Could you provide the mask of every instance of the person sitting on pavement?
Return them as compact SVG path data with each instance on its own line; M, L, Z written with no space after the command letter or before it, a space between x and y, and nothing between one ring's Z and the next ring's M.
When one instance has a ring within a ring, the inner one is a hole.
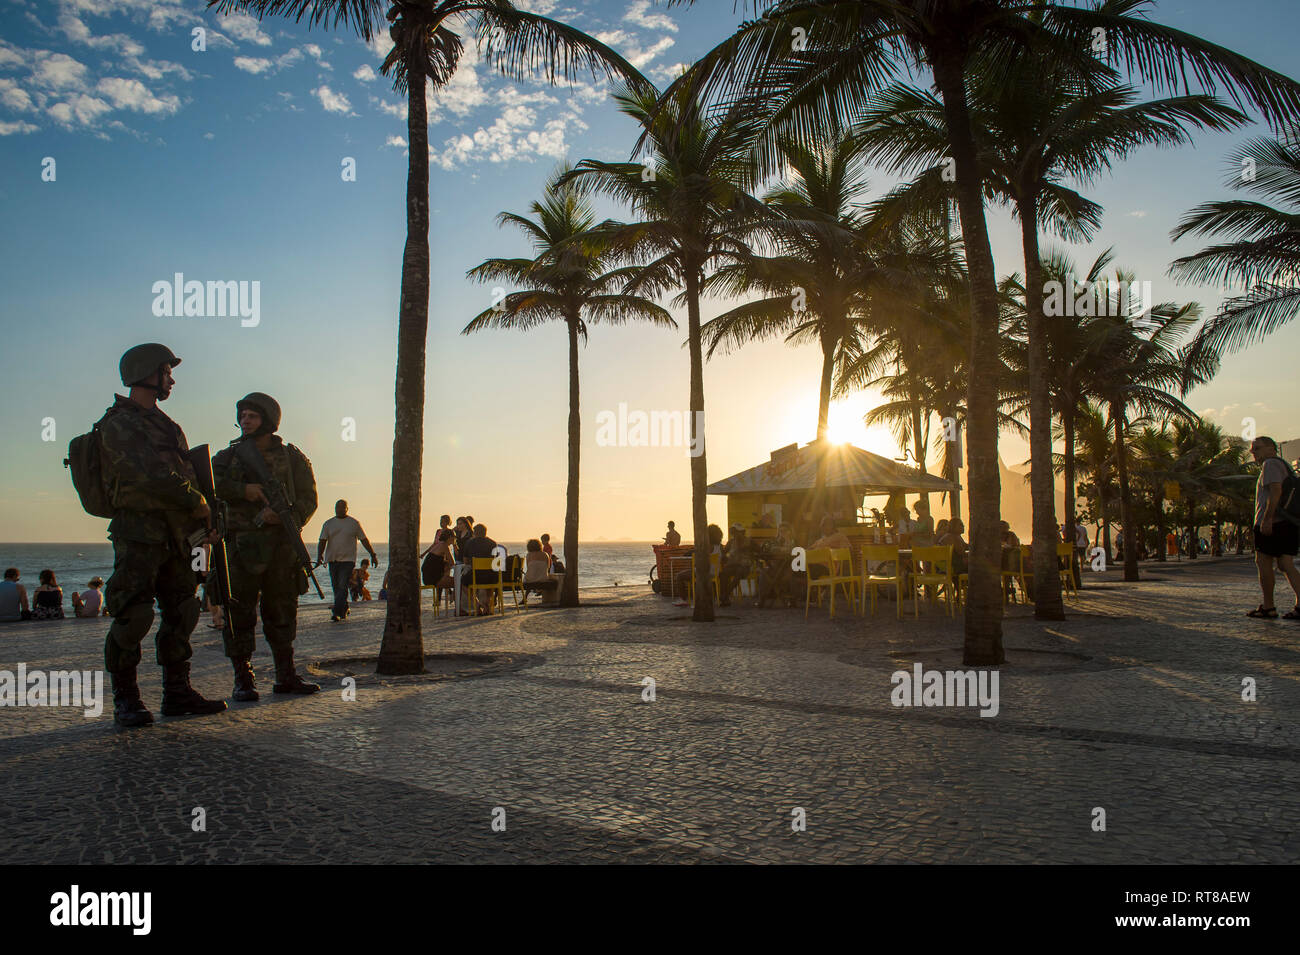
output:
M19 583L20 573L18 568L11 567L4 570L4 578L0 585L0 622L16 622L31 619L31 614L26 587Z
M99 616L103 610L101 589L104 583L102 577L96 576L91 578L87 585L88 589L83 593L73 592L71 596L75 616L79 618L94 618Z
M40 572L40 584L33 592L34 605L31 619L39 620L54 619L64 619L65 615L62 605L63 593L62 589L57 583L54 572L49 569L45 569Z

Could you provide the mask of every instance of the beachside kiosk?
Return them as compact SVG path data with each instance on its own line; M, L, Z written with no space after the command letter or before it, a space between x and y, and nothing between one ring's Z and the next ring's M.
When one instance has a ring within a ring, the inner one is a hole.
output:
M750 537L775 536L775 532L754 529L766 515L774 529L782 521L811 524L827 512L850 541L855 570L860 567L860 547L866 543L895 543L898 514L909 494L947 494L961 490L960 485L845 443L814 441L802 447L794 443L770 453L770 460L707 486L707 494L727 496L727 526L738 524L746 528ZM660 593L672 594L672 576L688 566L693 547L656 545L657 573L665 588ZM812 499L817 481L818 457L825 454L825 500L814 515ZM939 501L931 501L931 515L940 516Z

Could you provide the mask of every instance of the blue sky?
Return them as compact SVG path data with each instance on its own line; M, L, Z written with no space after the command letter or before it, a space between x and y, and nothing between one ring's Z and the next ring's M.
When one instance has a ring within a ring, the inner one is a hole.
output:
M81 513L61 462L67 443L112 402L119 354L137 341L164 341L184 358L168 410L194 443L221 446L235 434L233 401L251 389L272 392L285 408L282 434L313 458L323 502L346 496L374 540L386 539L397 309L404 228L405 126L403 101L376 72L384 49L350 36L285 22L216 17L197 4L119 0L0 0L0 206L3 210L0 308L4 345L0 539L95 541L104 523ZM505 539L561 531L565 474L566 354L562 327L461 337L458 330L491 301L491 289L465 281L465 271L489 257L526 253L523 237L495 226L498 211L525 211L558 160L626 157L636 133L590 78L558 90L540 82L513 84L489 72L470 48L453 84L431 97L432 278L424 506L426 537L441 512L472 513ZM655 537L668 517L689 524L688 462L681 449L600 447L595 443L596 413L611 409L683 409L687 398L687 365L680 332L596 327L583 354L583 538ZM1171 245L1167 234L1187 207L1226 195L1226 158L1244 134L1199 137L1193 149L1142 152L1085 192L1107 208L1103 230L1092 246L1074 250L1081 264L1111 244L1123 264L1154 284L1156 298L1196 299L1213 311L1218 290L1175 286L1164 276L1169 260L1196 244ZM713 359L706 372L709 478L725 478L814 433L818 355L770 342ZM588 3L534 0L530 6L602 37L659 82L723 38L740 18L728 0L667 9L644 0ZM1220 376L1189 402L1235 432L1245 414L1281 439L1298 435L1293 380L1300 324L1227 361ZM1161 3L1155 17L1221 43L1293 76L1300 75L1291 4L1208 2ZM260 322L253 328L231 317L158 317L152 287L180 272L189 280L260 282ZM863 431L859 416L874 402L865 394L834 408L833 423L865 447L892 454L888 435ZM1000 274L1021 268L1018 230L1005 214L993 213L994 249ZM1007 462L1024 460L1024 445L1005 439ZM206 51L193 50L193 29L206 30ZM55 419L55 441L41 440L46 418ZM355 182L340 176L345 159L355 160ZM344 440L344 418L355 419L356 441ZM42 181L47 157L54 159L55 181ZM721 499L711 502L711 517L726 517Z

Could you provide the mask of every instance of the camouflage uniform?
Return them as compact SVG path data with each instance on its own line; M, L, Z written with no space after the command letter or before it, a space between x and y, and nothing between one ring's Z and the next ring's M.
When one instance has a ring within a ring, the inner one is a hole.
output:
M246 483L259 483L236 455L233 446L240 438L214 456L213 467L216 495L228 505L228 551L232 602L227 608L224 638L226 655L234 660L252 657L259 599L264 636L273 653L290 649L295 638L298 597L307 590L307 581L282 526L276 524L256 526L253 519L266 505L244 498ZM301 451L272 433L271 446L260 452L271 474L283 485L299 527L305 526L317 508L317 491L310 462Z
M191 659L190 636L201 614L196 594L197 580L183 538L201 523L190 515L205 501L196 484L196 476L185 456L188 448L183 430L158 408L149 409L119 395L100 427L103 464L114 510L108 531L114 547L114 570L105 587L106 608L113 619L105 644L105 668L111 673L134 671L141 659L140 644L152 625L156 597L163 618L155 639L157 662L164 667Z

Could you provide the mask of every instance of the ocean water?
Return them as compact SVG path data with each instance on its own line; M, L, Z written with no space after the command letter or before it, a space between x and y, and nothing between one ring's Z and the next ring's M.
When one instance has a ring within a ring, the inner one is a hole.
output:
M113 552L111 542L56 544L22 543L0 543L0 568L17 567L29 595L39 583L39 573L46 568L54 571L58 583L64 590L64 609L71 614L71 591L84 591L91 577L98 575L106 581L113 571ZM580 545L580 588L619 586L648 588L649 572L655 561L651 542L585 542ZM387 544L375 546L382 565L379 574L372 571L368 589L377 597L387 563ZM326 566L315 571L326 597L330 598L330 585ZM525 542L502 541L510 554L524 553ZM309 552L315 556L315 542L308 542ZM312 603L318 601L313 589L309 591ZM562 548L557 547L557 556L563 559ZM359 558L368 556L359 548Z

